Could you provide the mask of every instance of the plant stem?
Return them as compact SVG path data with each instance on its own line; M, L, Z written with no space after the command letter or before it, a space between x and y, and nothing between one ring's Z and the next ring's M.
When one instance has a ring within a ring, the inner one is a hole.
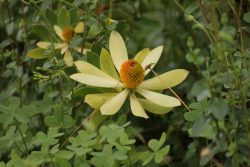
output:
M110 24L110 20L112 19L112 12L113 4L113 0L110 0L109 7L108 18L107 23Z
M23 135L18 125L17 128L21 136L23 142L26 150L26 154L30 153L29 152L28 148Z

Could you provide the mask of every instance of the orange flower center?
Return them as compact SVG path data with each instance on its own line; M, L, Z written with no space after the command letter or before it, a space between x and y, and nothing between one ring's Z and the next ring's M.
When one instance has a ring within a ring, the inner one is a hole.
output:
M124 83L125 87L130 88L132 89L137 87L144 79L144 70L140 63L134 60L129 60L125 62L124 62L121 67L120 72L120 78L123 83Z
M74 34L74 29L71 27L65 27L62 32L62 36L65 41L65 42L69 42L73 36Z

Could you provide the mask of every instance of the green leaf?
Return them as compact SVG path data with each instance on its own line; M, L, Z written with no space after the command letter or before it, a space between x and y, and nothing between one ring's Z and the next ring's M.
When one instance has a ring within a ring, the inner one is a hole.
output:
M98 167L113 167L114 163L115 163L114 158L112 154L113 153L112 148L113 146L109 144L105 144L101 153L100 152L96 153L93 153L91 154L95 156L91 159L91 163L95 166Z
M49 22L52 27L57 24L57 17L54 11L53 10L48 8L48 10L47 8L45 12L46 18L47 18Z
M93 65L99 68L99 61L100 63L99 59L99 55L95 54L97 53L91 52L87 52L87 62L88 62Z
M243 19L248 23L250 23L250 12L248 12L244 14Z
M155 152L156 152L161 148L164 143L166 139L166 133L162 133L162 135L159 141L155 139L151 139L148 143L149 148L150 148Z
M64 115L64 119L63 123L62 128L69 128L73 126L75 122L75 121L72 117L68 115Z
M11 107L3 105L0 104L0 111L7 114L8 113L14 112L13 111L13 109Z
M111 144L115 144L117 143L116 140L119 139L122 134L124 134L124 128L121 127L115 124L112 124L108 126L101 126L99 130L99 132L102 137L100 140L100 143L104 141L104 140L108 140L106 141Z
M28 117L23 113L19 112L16 112L14 115L14 116L19 122L24 123L28 123L30 121Z
M157 153L156 151L155 158L156 159L154 159L156 163L160 163L163 159L165 155L166 156L168 153L170 149L170 146L168 145L158 151Z
M47 51L41 48L36 48L34 49L33 49L29 51L28 50L27 56L28 56L35 59L42 59L50 57L44 52Z
M125 133L121 135L120 138L120 143L123 145L130 145L135 143L135 140L133 139L129 139L127 134Z
M86 95L91 94L100 93L100 92L97 88L83 85L81 85L77 87L71 92L70 98L71 96L71 99L83 99Z
M56 116L49 116L45 118L44 123L49 127L60 127L60 124L55 117Z
M92 151L92 148L77 147L71 146L66 147L70 150L74 151L77 156L81 156L85 155L91 151Z
M121 151L117 151L113 154L114 158L115 159L121 161L123 161L129 158L127 157L129 156L125 155L127 154Z
M63 28L64 27L71 26L71 24L70 15L68 11L63 7L63 9L62 7L58 14L58 17L57 22L59 26Z
M69 47L73 49L82 44L82 37L78 36L73 36L73 37L70 41Z
M143 152L137 156L141 157L140 158L140 160L142 160L143 164L142 162L142 166L144 166L148 164L154 157L154 153L153 152L145 151L147 152Z
M98 22L94 22L96 23L92 24L88 33L88 39L92 39L96 37L102 30L103 29L100 23Z
M71 166L70 162L63 158L56 158L56 163L61 167L71 167ZM52 161L52 163L53 163L53 162Z
M67 115L65 115L64 114L63 119L62 121L57 120L59 119L54 116L49 116L45 118L44 123L49 127L60 128L58 127L63 128L71 128L69 127L73 126L74 122L74 120L71 116Z
M35 140L33 141L36 145L37 144L45 146L48 146L56 144L58 140L53 137L50 136L45 134L44 133L40 131L40 132L37 133L36 136Z
M0 162L0 167L6 167L4 162Z
M209 97L211 97L211 95L210 91L209 86L206 81L200 80L201 81L196 81L192 87L191 90L190 95L197 97L197 100L200 101L205 99Z
M184 115L185 120L192 122L198 118L200 117L201 113L199 110L192 110L189 112L185 112Z
M213 98L215 99L211 99L213 100L211 101L209 106L208 109L214 116L216 118L219 120L221 120L227 115L229 111L229 107L225 100L226 99L218 98Z
M33 31L40 39L45 41L49 40L49 36L50 38L49 34L50 34L48 30L42 25L34 25L33 27Z
M72 151L63 150L59 150L59 151L55 153L55 157L60 158L67 159L68 160L72 158L74 154Z
M104 48L102 48L100 56L100 67L102 71L103 71L112 77L116 79L119 79L119 77L114 66L113 61L111 57L109 52Z
M203 118L205 117L201 117L195 121L193 125L192 129L189 130L190 135L193 137L204 137L209 139L213 139L215 135L215 133L214 129L210 124L210 120L208 119Z

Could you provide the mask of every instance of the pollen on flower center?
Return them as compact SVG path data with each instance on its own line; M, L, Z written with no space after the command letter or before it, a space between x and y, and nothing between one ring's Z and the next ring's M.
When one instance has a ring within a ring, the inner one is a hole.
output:
M74 33L74 29L71 27L65 27L62 32L62 36L65 41L65 42L69 42L72 37L73 37Z
M144 79L144 70L140 63L134 60L129 60L125 62L124 62L121 67L120 72L120 78L123 83L124 83L125 87L130 88L132 89L137 87Z

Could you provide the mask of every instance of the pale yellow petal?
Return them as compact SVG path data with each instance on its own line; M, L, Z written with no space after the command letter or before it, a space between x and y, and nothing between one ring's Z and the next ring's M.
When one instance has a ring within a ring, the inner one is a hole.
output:
M128 56L127 51L124 40L123 39L119 33L115 31L112 31L110 36L109 45L110 53L114 64L118 72L120 71L120 68L123 63L128 60Z
M82 51L82 47L77 47L73 49L75 49L75 50L81 54L82 54L86 55L88 51L89 53L91 51L91 49L83 48L83 49Z
M74 32L77 33L83 33L84 31L84 23L82 22L78 22L74 29Z
M89 94L85 96L85 102L91 106L93 108L98 109L106 102L113 97L119 93L103 93L101 94Z
M64 57L64 61L67 66L72 66L73 64L73 58L70 51L69 50L65 52Z
M146 57L142 63L142 66L145 70L145 66L146 68L147 66L152 65L149 67L153 68L155 66L159 59L161 55L163 48L163 46L160 46L156 48L151 51ZM145 75L147 75L150 71L150 69L148 69L145 71Z
M110 78L106 78L94 75L89 74L77 73L72 75L71 74L70 78L83 84L90 85L90 86L103 87L110 88L123 87L123 84L120 82L114 79Z
M55 49L62 49L68 46L67 45L66 43L55 43L54 46L55 44Z
M130 104L131 110L133 114L134 115L138 117L142 117L147 119L148 118L149 118L145 112L142 105L141 104L138 100L134 93L131 93L130 96Z
M171 107L180 106L181 104L180 102L177 98L173 97L158 93L144 89L140 88L136 88L136 91L146 98L152 102L157 104L158 105L165 107Z
M62 35L62 30L59 26L55 25L54 24L54 28L53 26L54 30L58 36L58 38L59 36L61 40L65 40L64 39Z
M86 74L90 74L106 78L113 78L111 77L99 69L93 65L87 62L83 61L76 61L74 62L78 70L82 73Z
M181 83L181 82L185 80L189 72L187 70L181 69L176 69L162 74L153 78L143 81L140 85L140 87L149 90L161 90L176 86L177 85Z
M172 110L172 107L164 107L156 104L146 99L138 98L139 101L145 110L152 113L157 114L165 114Z
M129 91L130 90L126 89L124 90L109 100L104 104L100 107L100 110L103 115L112 115L116 113L117 113L124 103L128 95Z
M68 45L66 43L61 49L61 54L64 54L68 49Z
M134 60L135 60L140 63L142 63L147 56L150 52L150 49L148 48L146 48L137 53L135 57L134 56Z
M44 49L48 49L52 43L51 42L41 41L42 42L38 42L36 45L40 48Z

